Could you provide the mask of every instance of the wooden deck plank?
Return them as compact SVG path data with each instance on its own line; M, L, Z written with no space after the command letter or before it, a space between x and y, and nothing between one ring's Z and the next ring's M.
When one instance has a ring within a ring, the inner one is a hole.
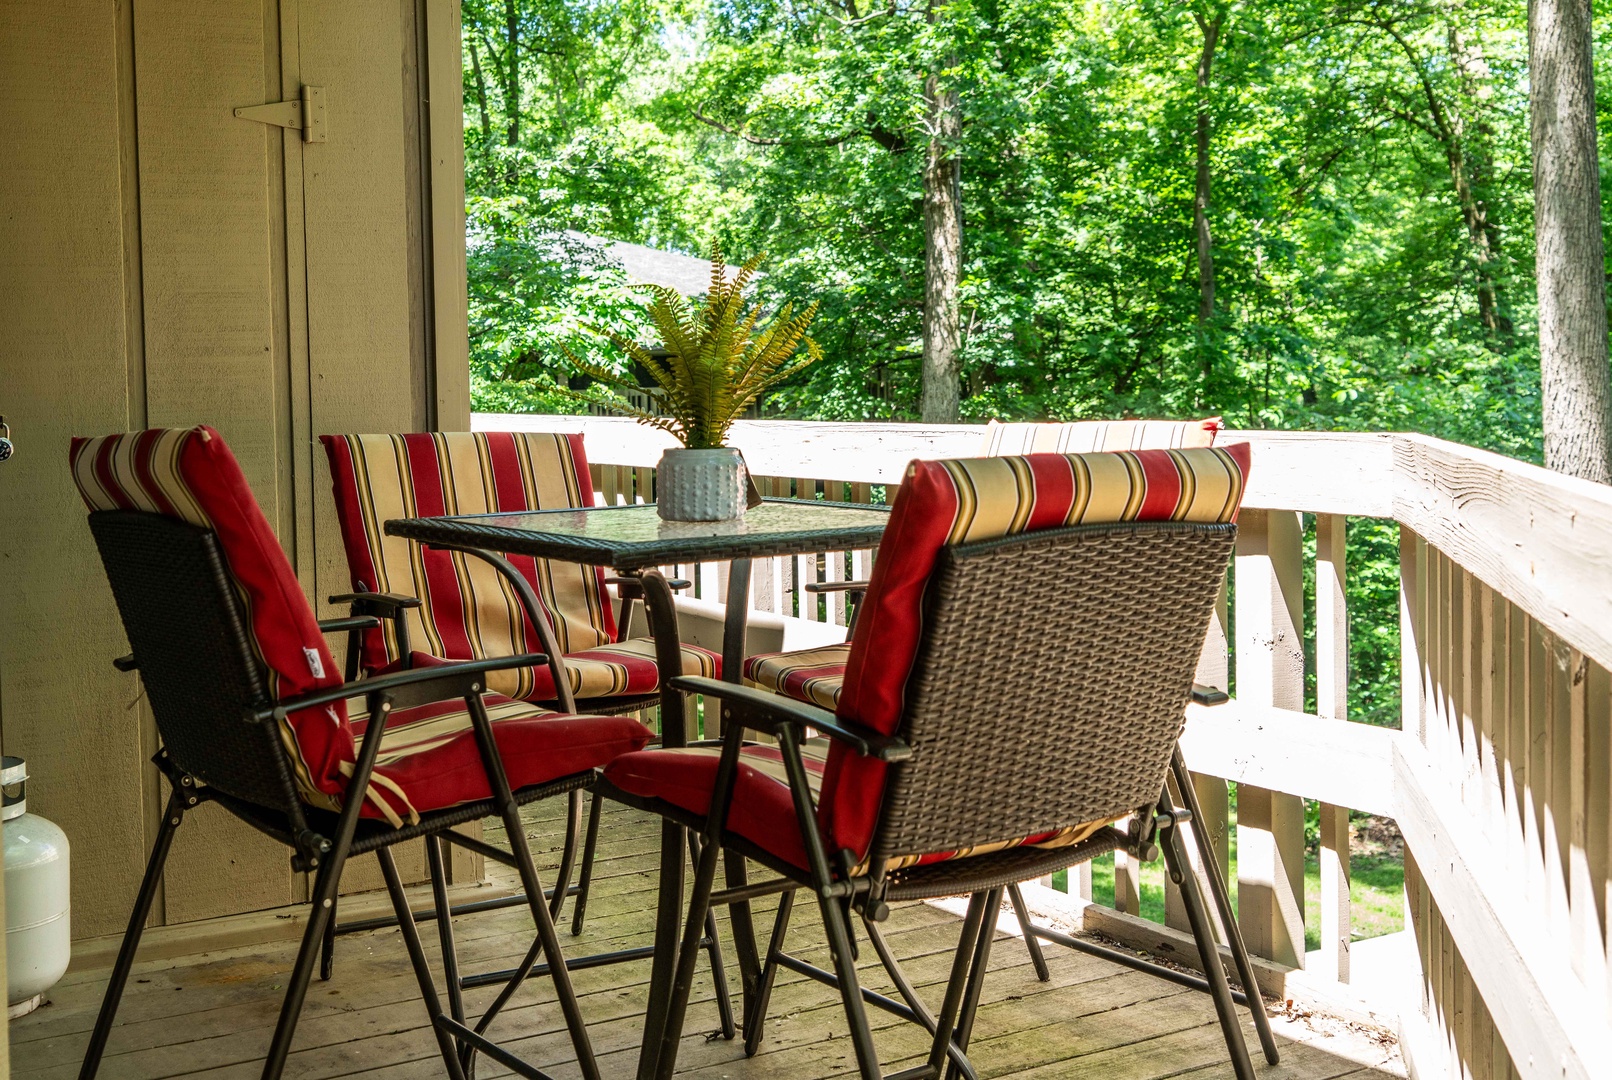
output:
M1230 1075L1208 997L1080 953L1048 947L1051 982L1036 982L1021 940L999 932L976 1026L973 1056L984 1077L1061 1076L1093 1069L1128 1080L1178 1075ZM138 964L101 1075L122 1080L251 1080L258 1075L296 944L284 941ZM334 979L312 985L287 1075L302 1080L427 1080L443 1073L397 930L389 929L340 938ZM679 1075L704 1078L827 1077L856 1071L837 994L811 980L785 973L774 992L766 1040L756 1058L745 1060L741 1044L715 1038L714 990L702 964L681 1051ZM656 830L643 814L612 806L602 824L595 890L584 935L561 937L572 956L650 943L655 890ZM94 1020L106 971L76 972L52 992L52 1005L12 1024L14 1076L31 1080L71 1080ZM634 1068L647 992L648 964L633 963L575 972L573 978L604 1075L628 1075ZM921 994L938 1005L959 928L956 917L927 904L897 906L885 932ZM559 1079L579 1075L549 984L540 980L525 989L495 1027L510 1048ZM1261 1080L1357 1080L1401 1073L1391 1053L1355 1052L1300 1032L1283 1041L1285 1061ZM456 919L456 935L465 971L514 964L531 938L531 916L520 907ZM876 1010L870 1018L887 1069L915 1062L927 1052L926 1035ZM545 876L559 859L558 805L528 808L528 833ZM802 904L791 933L791 950L813 962L828 963L814 909ZM863 985L889 992L870 948L862 951ZM726 918L719 918L731 986L738 986ZM466 994L471 1009L492 1000L493 987ZM435 928L421 924L428 955L437 956ZM758 931L770 929L770 908L757 904ZM479 1076L507 1075L483 1061Z

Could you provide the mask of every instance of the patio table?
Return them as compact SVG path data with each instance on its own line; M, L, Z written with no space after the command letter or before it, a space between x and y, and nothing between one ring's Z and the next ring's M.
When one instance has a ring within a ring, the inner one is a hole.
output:
M673 748L687 743L682 724L669 721L681 715L681 694L668 686L676 670L665 670L669 658L678 658L677 622L671 591L658 567L671 563L730 560L722 656L724 680L741 682L747 624L751 559L877 547L888 519L888 508L823 501L767 499L739 519L720 522L672 522L660 520L654 504L388 520L384 532L438 548L461 551L491 563L508 580L530 612L542 611L531 584L509 564L503 553L607 567L642 583L646 611L661 663L662 744ZM685 831L675 823L663 822L660 871L663 885L657 918L648 1018L662 1015L661 1001L670 991L680 932ZM747 1001L760 973L746 904L732 908L744 994ZM646 1020L638 1075L651 1075L661 1035ZM730 885L744 874L743 860L728 861ZM569 701L569 688L561 685L562 699Z

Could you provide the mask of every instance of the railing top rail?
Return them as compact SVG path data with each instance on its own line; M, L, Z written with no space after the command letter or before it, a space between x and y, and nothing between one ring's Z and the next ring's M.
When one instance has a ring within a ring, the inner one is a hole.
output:
M1228 430L1219 439L1252 443L1253 461L1245 504L1248 508L1394 518L1421 535L1603 667L1612 663L1612 488L1568 477L1492 453L1420 435L1385 433L1288 432ZM967 457L977 451L986 426L762 420L736 422L732 437L756 475L813 478L876 484L897 484L912 458ZM668 434L618 417L476 414L475 430L579 431L587 434L589 459L600 464L653 467L664 449L677 445Z

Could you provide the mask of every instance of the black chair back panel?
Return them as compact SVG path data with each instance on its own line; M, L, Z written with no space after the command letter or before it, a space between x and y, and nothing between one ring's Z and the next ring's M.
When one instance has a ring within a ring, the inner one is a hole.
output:
M301 819L301 811L277 725L248 720L248 713L270 702L263 670L247 632L244 611L213 533L173 518L137 511L100 511L88 517L166 752L177 767L229 795Z
M892 770L871 852L876 858L940 852L1011 840L1102 819L1115 819L1156 802L1183 719L1205 633L1233 546L1236 525L1149 523L1073 527L957 546L944 551L925 595L924 634L909 685L902 733L914 750L910 762Z

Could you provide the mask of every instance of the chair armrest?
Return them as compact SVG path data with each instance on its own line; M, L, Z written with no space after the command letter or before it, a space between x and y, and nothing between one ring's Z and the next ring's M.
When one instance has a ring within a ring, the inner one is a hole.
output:
M112 665L119 671L124 672L130 672L138 669L138 662L132 653L117 658L113 658Z
M1230 696L1226 692L1214 687L1194 682L1191 692L1191 699L1194 703L1209 706L1224 704L1230 701Z
M743 725L771 734L784 726L809 727L847 745L861 755L889 763L898 763L910 759L913 750L903 740L873 732L859 725L839 720L835 714L815 706L755 688L701 676L678 676L670 680L671 687L680 691L721 698L728 704L727 712Z
M865 580L859 581L837 581L807 582L803 587L805 591L812 593L856 592L864 592L869 588L870 582Z
M354 616L322 620L318 620L318 626L321 632L330 633L376 628L381 625L379 618L371 615Z
M331 604L352 604L354 615L375 615L385 618L396 618L405 610L421 607L421 602L419 598L402 594L360 591L350 593L333 595L328 598Z
M460 697L485 690L485 680L478 676L493 671L547 664L547 657L542 654L524 654L516 656L482 659L430 667L408 669L377 677L352 682L284 700L249 713L249 718L259 722L280 719L292 712L374 694L391 694L398 690L411 690L407 695L394 695L408 699L397 703L397 707L409 707L410 703L426 703Z

